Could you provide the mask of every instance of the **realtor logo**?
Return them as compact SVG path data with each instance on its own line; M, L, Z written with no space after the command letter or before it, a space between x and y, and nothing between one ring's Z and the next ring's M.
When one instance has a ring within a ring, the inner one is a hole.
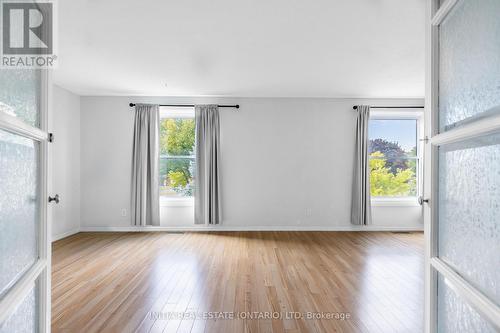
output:
M35 2L17 1L1 1L2 35L2 56L1 67L36 67L40 68L54 67L54 62L56 58L54 54L54 3L51 1Z

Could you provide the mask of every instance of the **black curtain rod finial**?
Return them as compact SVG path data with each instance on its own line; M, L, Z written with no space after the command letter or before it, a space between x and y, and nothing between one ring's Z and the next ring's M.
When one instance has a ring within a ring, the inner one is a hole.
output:
M129 103L130 108L131 107L134 107L136 105L133 103Z

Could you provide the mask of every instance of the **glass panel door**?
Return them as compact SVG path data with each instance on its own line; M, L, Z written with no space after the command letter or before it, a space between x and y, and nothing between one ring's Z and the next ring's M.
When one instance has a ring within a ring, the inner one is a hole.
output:
M25 333L38 332L47 332L50 328L49 312L50 300L50 239L47 233L47 152L48 148L47 119L48 76L46 71L38 69L0 69L0 333L7 332Z
M0 266L2 270L0 277L0 297L18 280L21 275L37 261L39 254L38 240L39 236L39 199L38 192L39 184L38 180L39 166L39 142L0 129L0 182L2 191L0 197Z
M431 199L425 207L427 242L426 267L426 332L500 332L500 85L500 2L496 0L432 0L430 7L429 54L427 107L430 111L427 132L430 139L426 152L431 161L426 168L427 185L424 194Z

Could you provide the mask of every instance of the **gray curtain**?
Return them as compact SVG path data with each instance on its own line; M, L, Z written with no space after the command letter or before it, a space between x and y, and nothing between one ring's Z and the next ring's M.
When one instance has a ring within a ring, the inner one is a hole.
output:
M195 224L219 224L221 220L220 168L220 149L219 126L219 110L217 105L195 105L196 132L196 158L195 183L196 185L194 193L195 201Z
M131 210L132 224L137 226L154 225L160 225L159 208L159 105L140 104L136 104L133 146L132 187Z
M357 225L366 225L371 223L371 209L370 194L369 167L368 146L369 142L368 135L368 127L370 111L370 107L365 105L358 105L357 110L356 137L355 156L353 174L352 203L351 212L351 223Z

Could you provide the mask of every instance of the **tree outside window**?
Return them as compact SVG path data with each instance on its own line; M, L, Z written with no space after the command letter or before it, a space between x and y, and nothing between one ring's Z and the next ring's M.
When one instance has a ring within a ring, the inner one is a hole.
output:
M192 118L162 118L160 124L160 195L168 197L192 197L193 195L195 161L195 120Z
M418 165L417 142L417 119L371 119L369 127L369 158L371 194L372 197L415 197L417 194L417 175Z

